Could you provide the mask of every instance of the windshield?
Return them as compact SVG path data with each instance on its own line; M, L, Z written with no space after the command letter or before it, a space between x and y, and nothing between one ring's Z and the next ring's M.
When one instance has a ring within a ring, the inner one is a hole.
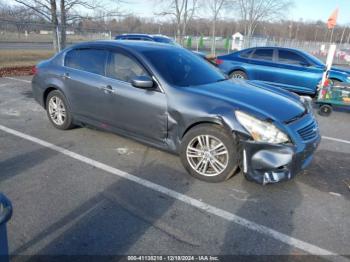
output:
M311 60L313 64L320 66L323 66L324 64L321 60L314 56L306 52L303 53L309 58L307 59L310 59Z
M143 52L143 54L146 58L169 84L177 86L194 86L203 85L226 80L226 77L220 71L200 57L187 50L179 48L172 49L168 49L148 50Z

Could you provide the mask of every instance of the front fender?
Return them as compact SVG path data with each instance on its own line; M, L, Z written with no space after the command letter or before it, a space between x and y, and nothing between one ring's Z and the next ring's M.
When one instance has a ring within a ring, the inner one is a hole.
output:
M235 117L234 113L234 109L230 110L226 108L216 108L211 113L210 111L209 116L203 117L196 119L188 124L182 134L182 137L192 128L198 125L203 124L216 124L221 126L229 132L232 133L232 132L244 134L249 136L249 135L246 131L239 123Z
M348 75L344 73L334 71L330 71L329 74L328 78L331 79L333 79L341 82L350 83L350 80L348 79Z

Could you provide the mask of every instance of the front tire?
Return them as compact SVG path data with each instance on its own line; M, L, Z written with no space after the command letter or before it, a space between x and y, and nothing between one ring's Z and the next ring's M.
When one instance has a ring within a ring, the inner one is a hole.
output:
M234 136L221 127L216 125L205 124L197 126L192 129L184 136L180 149L180 157L184 166L189 173L196 178L204 181L213 183L225 181L235 174L238 167L238 155L237 144Z
M67 105L67 102L65 97L60 91L56 90L54 90L48 94L46 101L46 109L48 117L50 121L57 129L66 130L70 129L74 127L73 122L73 120L71 114Z

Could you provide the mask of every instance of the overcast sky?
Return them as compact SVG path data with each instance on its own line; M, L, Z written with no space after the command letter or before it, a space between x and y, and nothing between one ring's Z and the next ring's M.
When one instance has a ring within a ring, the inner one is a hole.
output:
M341 24L345 24L350 23L350 0L294 0L294 5L287 16L289 19L296 20L302 19L305 21L310 21L321 20L326 22L332 11L337 7L339 7L339 18L338 22ZM126 7L129 11L133 12L137 15L149 17L152 17L154 12L157 11L153 1L147 0L130 0ZM234 12L232 15L228 14L225 16L234 18ZM204 2L206 0L198 0Z

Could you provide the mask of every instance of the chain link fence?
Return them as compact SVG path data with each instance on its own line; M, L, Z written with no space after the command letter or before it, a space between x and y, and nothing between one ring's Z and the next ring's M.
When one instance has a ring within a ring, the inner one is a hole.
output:
M53 35L58 28L54 28L51 24L45 23L39 23L16 21L6 20L0 18L0 43L26 43L30 42L35 43L51 43L53 40ZM71 43L70 44L78 42L102 39L111 39L112 36L118 32L112 31L106 28L98 27L87 27L76 25L78 26L68 26L66 31L67 35L67 43Z
M18 49L29 50L53 50L53 34L56 32L50 23L38 23L14 20L0 19L0 50ZM320 42L300 41L293 39L285 39L261 36L257 37L246 37L238 33L231 37L216 37L215 42L214 55L224 54L250 47L265 46L276 46L293 48L297 48L308 52L324 60L325 60L329 43L325 42ZM85 23L67 27L67 45L85 41L114 39L115 35L125 33L130 33L103 25L97 26L92 26ZM212 53L212 38L208 36L202 36L187 36L183 37L182 44L185 48L202 52L207 54ZM335 64L348 65L350 61L350 46L347 42L343 44L338 44L335 60ZM174 38L173 34L168 36ZM150 33L148 32L137 32L140 33Z

